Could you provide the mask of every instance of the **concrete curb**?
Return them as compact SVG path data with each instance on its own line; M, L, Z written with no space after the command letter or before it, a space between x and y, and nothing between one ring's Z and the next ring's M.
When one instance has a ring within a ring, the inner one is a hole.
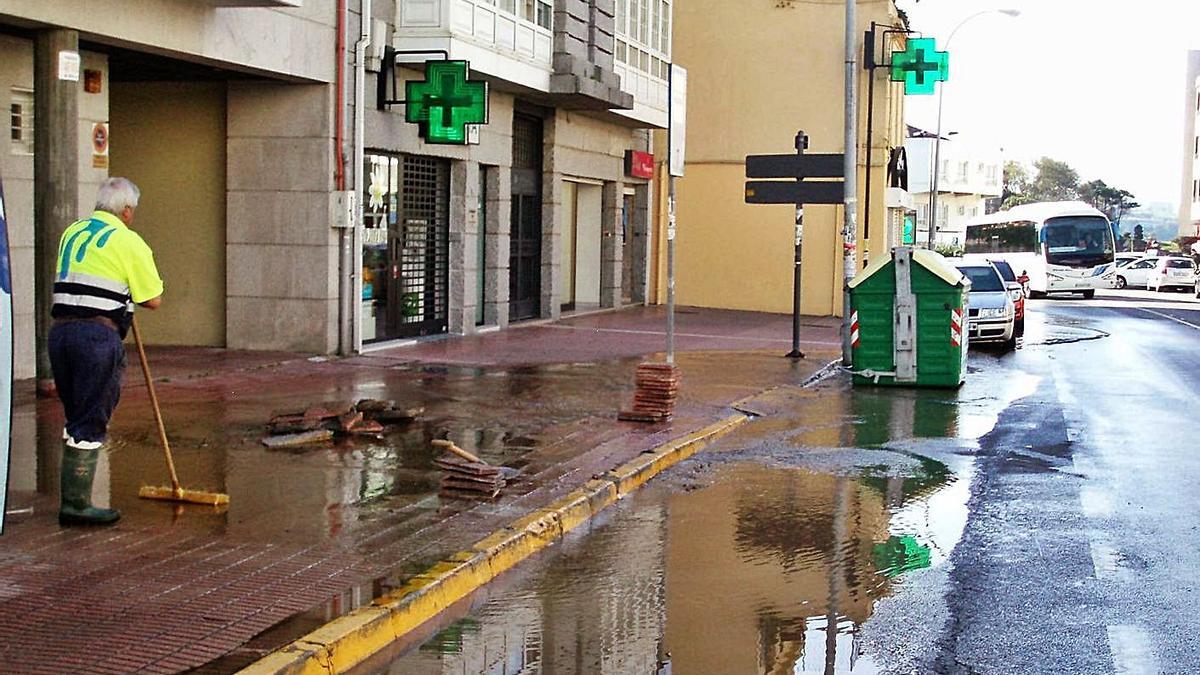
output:
M450 556L409 580L403 587L321 627L238 672L249 675L313 673L322 675L344 672L361 663L460 600L593 517L597 513L641 487L655 475L698 452L703 447L751 419L739 413L646 452L548 505L519 519L468 548Z

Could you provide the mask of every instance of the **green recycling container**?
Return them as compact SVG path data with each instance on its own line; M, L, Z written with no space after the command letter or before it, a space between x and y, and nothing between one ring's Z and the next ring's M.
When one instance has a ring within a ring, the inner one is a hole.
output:
M897 255L906 255L897 247L890 256L874 261L850 282L852 365L854 385L872 385L958 388L965 380L968 336L966 328L966 306L970 282L938 253L923 249L906 249L911 257L909 279L915 306L915 373L898 377L897 331L902 319L897 313Z

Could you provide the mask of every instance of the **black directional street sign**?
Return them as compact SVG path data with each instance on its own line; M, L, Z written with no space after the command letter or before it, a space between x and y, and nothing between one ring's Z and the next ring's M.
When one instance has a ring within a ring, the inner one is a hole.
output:
M746 178L764 179L769 178L790 180L769 181L759 180L747 181L745 185L745 202L751 204L841 204L844 197L843 177L844 173L844 154L805 154L801 146L795 154L746 156ZM833 180L813 180L809 179L837 179Z
M749 204L841 204L844 198L844 182L837 181L747 181L745 185L745 202Z
M844 154L789 154L785 155L770 155L746 156L746 178L790 178L795 179L818 178L842 178L844 170Z

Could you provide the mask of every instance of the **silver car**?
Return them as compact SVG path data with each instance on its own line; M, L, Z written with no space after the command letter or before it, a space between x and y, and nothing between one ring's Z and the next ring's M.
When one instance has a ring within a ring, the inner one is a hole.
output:
M956 260L952 262L971 282L968 300L968 315L969 343L998 342L1010 347L1014 346L1016 340L1014 304L1000 274L990 262Z

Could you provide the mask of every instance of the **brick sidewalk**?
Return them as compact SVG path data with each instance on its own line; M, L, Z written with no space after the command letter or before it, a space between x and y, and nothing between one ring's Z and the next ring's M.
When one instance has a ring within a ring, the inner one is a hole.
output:
M113 452L97 478L97 494L126 514L119 525L105 529L61 529L55 521L58 431L62 426L57 404L25 399L18 411L11 506L33 511L10 519L0 555L0 647L6 672L172 672L199 667L205 672L230 672L328 620L404 582L408 575L564 494L590 478L648 449L704 426L727 412L729 403L777 384L798 383L835 355L837 320L813 320L805 334L813 357L797 364L779 357L789 344L790 318L735 312L680 312L678 345L684 378L677 418L666 425L643 426L614 422L615 411L631 394L633 369L641 356L661 348L661 310L640 308L471 337L432 341L341 360L311 360L298 355L226 352L219 350L153 349L150 354L181 479L189 487L224 490L232 496L228 512L143 501L134 497L140 483L162 483L164 472L140 375L132 365L113 431ZM391 398L427 408L424 419L377 442L363 440L292 451L265 451L257 441L270 412L362 397ZM437 498L430 439L448 437L492 462L523 468L523 475L495 504L443 503Z

